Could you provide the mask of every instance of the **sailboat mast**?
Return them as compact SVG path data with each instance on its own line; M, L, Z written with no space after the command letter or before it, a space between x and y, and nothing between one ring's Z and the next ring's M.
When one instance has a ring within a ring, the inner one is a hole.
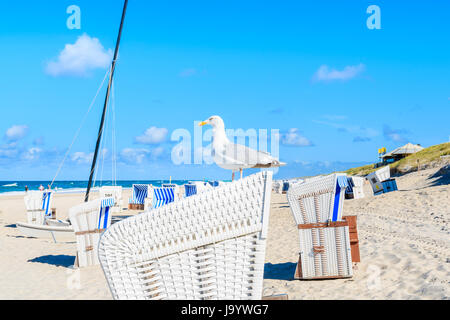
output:
M124 21L128 2L128 0L125 0L122 15L120 26L115 48L114 57L112 61L108 85L100 124L94 155L91 167L90 175L85 197L85 202L89 201L89 195L92 184L93 175L95 170L98 153L101 140L107 107L109 99L112 82L117 58Z

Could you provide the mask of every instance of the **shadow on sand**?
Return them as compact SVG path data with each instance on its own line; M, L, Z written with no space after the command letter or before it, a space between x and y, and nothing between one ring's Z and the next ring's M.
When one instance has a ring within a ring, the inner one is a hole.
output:
M266 263L264 267L264 279L283 280L294 280L294 275L296 267L296 263L288 262L286 263L273 264L271 263Z
M28 260L28 262L39 263L43 263L52 265L57 266L67 267L68 268L74 265L75 260L75 256L63 255L47 255L45 256L37 257L33 259Z
M450 165L446 165L441 168L435 173L428 178L429 180L434 179L436 180L432 181L431 186L447 185L450 184Z

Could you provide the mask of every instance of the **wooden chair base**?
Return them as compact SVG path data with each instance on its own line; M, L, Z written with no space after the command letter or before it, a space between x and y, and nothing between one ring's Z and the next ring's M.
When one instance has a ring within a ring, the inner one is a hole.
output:
M129 210L144 210L144 204L129 204L128 207Z

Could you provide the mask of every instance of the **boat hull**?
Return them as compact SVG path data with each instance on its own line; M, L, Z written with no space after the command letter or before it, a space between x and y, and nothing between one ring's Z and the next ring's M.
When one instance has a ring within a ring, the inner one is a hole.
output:
M74 231L72 226L56 226L40 225L30 224L22 222L18 222L16 225L20 232L26 237L55 239L57 241L76 241Z

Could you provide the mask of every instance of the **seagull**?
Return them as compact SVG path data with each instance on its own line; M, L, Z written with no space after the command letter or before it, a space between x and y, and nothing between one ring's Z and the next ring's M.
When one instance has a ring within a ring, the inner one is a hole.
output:
M239 170L241 180L243 173L243 169L250 168L268 168L284 166L286 163L281 162L266 152L254 150L243 145L231 143L226 135L224 122L221 117L215 115L204 121L199 123L199 126L211 125L213 129L212 146L212 153L215 163L220 167L228 170L232 170L232 181L234 181L235 171Z

